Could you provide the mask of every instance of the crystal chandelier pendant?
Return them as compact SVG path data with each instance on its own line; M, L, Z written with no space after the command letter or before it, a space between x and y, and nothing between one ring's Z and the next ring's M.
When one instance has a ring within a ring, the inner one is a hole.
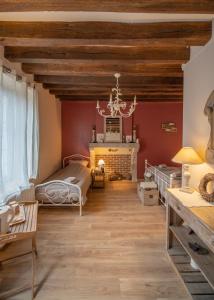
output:
M134 100L130 105L128 109L127 108L127 103L121 99L122 93L120 88L119 87L119 83L120 73L115 73L114 76L116 79L116 87L112 89L112 93L110 94L109 101L107 105L107 109L109 110L109 113L106 113L106 111L100 107L99 101L97 101L97 105L96 108L99 114L103 117L113 117L120 116L126 118L131 116L135 110L137 104L136 97L135 95Z

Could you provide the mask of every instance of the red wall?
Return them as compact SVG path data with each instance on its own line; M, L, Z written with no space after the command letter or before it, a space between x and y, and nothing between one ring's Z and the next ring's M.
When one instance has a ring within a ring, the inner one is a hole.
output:
M147 158L151 163L156 164L164 163L171 164L171 159L182 146L182 111L183 107L182 103L144 103L140 102L137 107L133 117L133 122L137 127L137 134L140 140L140 150L138 156L138 177L143 179L144 167L144 160ZM62 155L64 156L76 153L80 153L89 156L88 145L91 139L91 134L93 125L96 125L98 134L103 132L103 118L98 115L96 111L96 102L76 102L62 101ZM161 122L175 122L177 126L177 133L166 133L161 128ZM132 118L123 119L123 135L130 135L132 126Z

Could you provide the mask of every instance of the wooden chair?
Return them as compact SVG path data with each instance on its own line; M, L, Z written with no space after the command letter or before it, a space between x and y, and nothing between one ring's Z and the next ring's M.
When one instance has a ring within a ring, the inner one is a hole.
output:
M1 264L12 259L18 258L23 256L30 255L32 256L32 270L31 283L18 288L15 288L5 292L0 293L0 299L5 299L26 289L30 287L32 292L31 295L31 299L35 298L34 297L34 289L35 273L36 265L35 256L37 253L36 243L37 221L38 205L37 201L32 203L25 203L24 206L26 222L12 226L11 227L11 232L7 234L0 234L0 246L5 245L0 251L0 262Z

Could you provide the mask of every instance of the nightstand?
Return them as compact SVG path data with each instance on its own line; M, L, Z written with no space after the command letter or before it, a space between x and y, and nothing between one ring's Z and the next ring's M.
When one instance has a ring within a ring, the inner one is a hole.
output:
M105 186L105 173L100 170L97 170L93 169L91 173L92 179L92 183L91 185L92 189L95 188L104 188Z

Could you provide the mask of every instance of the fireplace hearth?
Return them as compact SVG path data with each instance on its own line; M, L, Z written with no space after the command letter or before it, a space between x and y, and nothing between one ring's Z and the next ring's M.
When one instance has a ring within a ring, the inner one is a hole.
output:
M116 181L127 180L131 180L132 178L131 173L127 173L126 175L121 174L121 173L114 172L108 175L110 176L108 177L109 181Z

